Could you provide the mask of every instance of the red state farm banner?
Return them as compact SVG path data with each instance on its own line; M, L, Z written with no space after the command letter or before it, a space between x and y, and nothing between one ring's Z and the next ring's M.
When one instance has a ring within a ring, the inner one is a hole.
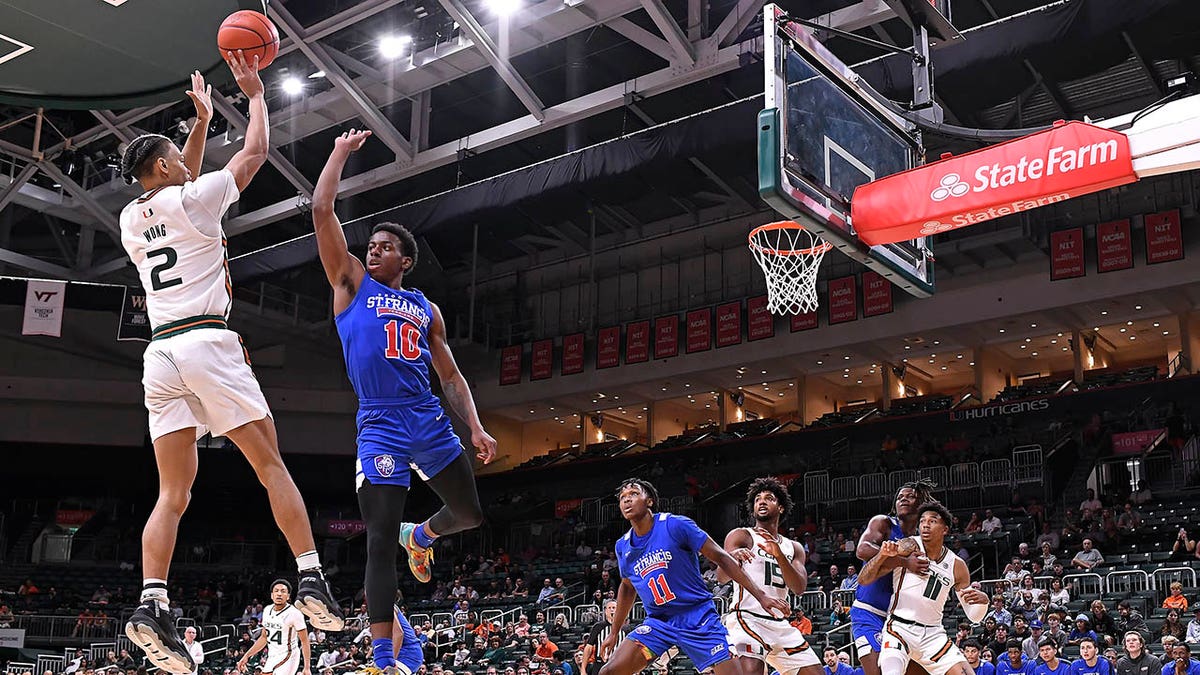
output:
M863 317L870 317L886 314L893 311L892 285L887 279L874 271L868 270L863 273Z
M583 332L564 336L561 357L560 371L562 375L578 374L584 370L584 344L585 340Z
M774 317L768 309L768 299L766 295L750 298L746 300L747 323L747 341L752 341L774 337Z
M1085 276L1085 270L1083 244L1083 228L1073 228L1050 233L1050 244L1051 280L1060 280Z
M645 362L649 360L650 322L646 321L633 322L626 325L626 344L625 363L628 364Z
M741 340L741 305L739 301L717 305L716 311L717 315L716 322L716 347L722 347L739 344Z
M857 235L868 245L895 243L951 230L1065 201L1071 198L1136 181L1127 137L1122 133L1071 120L1041 132L929 164L863 184L855 190L852 200L852 218Z
M1148 214L1144 216L1144 225L1146 244L1146 262L1150 264L1179 260L1184 257L1184 252L1179 209L1154 214Z
M703 309L690 311L686 315L686 353L691 353L708 350L712 345L712 308Z
M829 300L827 304L830 325L857 320L857 305L856 276L851 276L828 280L828 292Z
M522 359L523 345L514 345L502 349L501 354L500 385L509 385L519 383L521 379L522 367Z
M582 498L571 498L573 499L557 500L555 504L555 517L559 519L563 519L580 507L582 503Z
M790 332L797 332L814 329L818 327L817 311L813 311L805 313L792 315L790 318Z
M1166 431L1164 428L1142 430L1131 432L1112 434L1112 448L1114 454L1139 454L1143 452L1160 436Z
M531 380L540 380L550 378L552 374L553 350L553 339L547 339L532 343L531 362Z
M1101 223L1096 226L1097 264L1097 270L1101 273L1132 268L1133 263L1130 220L1124 219L1116 221Z
M654 359L660 359L678 356L679 346L679 319L677 315L671 315L656 318L654 329Z
M609 327L598 330L596 369L602 369L615 367L619 365L620 345L620 327Z
M81 527L91 519L95 512L88 509L57 509L55 517L55 524L61 527L73 528L77 528Z

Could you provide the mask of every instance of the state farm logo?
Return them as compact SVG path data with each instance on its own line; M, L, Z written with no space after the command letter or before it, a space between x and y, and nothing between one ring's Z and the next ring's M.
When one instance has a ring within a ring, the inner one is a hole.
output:
M966 194L970 191L970 187L966 182L962 180L960 175L956 173L947 173L940 181L940 185L931 192L931 199L937 202L943 201L951 197L960 197Z
M924 222L920 231L920 234L925 235L931 235L951 230L959 226L948 224L935 220Z

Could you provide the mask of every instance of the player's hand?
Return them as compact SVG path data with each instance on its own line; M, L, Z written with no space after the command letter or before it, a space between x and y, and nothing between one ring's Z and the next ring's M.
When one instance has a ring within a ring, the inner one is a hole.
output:
M978 589L972 588L967 588L959 592L959 596L964 604L989 604L990 600L987 594Z
M236 666L236 670L241 673L245 672L247 665L246 660L242 659L237 662Z
M473 445L478 451L476 457L488 465L495 458L497 447L497 441L481 427L472 431L471 441Z
M353 152L358 150L363 146L365 142L373 133L369 130L358 130L353 128L348 132L344 133L335 139L335 149L340 150L344 149L349 152Z
M766 542L758 544L758 548L777 560L784 558L781 548L776 538L763 528L757 526L754 531L759 534Z
M906 537L896 542L897 548L897 555L904 557L907 557L919 551L916 540L911 537Z
M618 631L612 631L602 642L599 647L599 656L601 661L608 661L611 657L612 653L616 646L617 639L619 636Z
M247 97L251 98L264 95L265 89L259 75L259 60L258 55L254 56L251 62L247 62L243 51L239 50L236 52L226 51L226 59L240 89Z
M787 601L774 597L762 593L762 597L757 598L761 606L773 616L777 618L784 618L790 616L792 609L790 605Z
M893 541L885 541L881 543L878 555L882 557L895 557L899 555L899 552L897 542Z
M312 675L310 667L306 666L302 671L302 675Z
M740 564L751 562L754 558L754 552L747 548L740 547L729 552L731 557Z
M919 575L924 576L928 570L930 562L926 556L922 555L916 556L909 556L905 558L902 564L904 568Z
M192 73L191 78L191 89L186 92L187 96L191 99L195 107L198 120L205 122L211 121L213 114L213 107L211 99L211 85L206 85L203 75L197 70Z

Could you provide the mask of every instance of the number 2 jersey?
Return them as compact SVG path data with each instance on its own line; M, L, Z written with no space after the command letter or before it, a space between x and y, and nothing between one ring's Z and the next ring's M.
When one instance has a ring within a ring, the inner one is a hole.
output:
M712 607L713 597L701 575L698 556L709 536L689 518L664 512L652 514L652 528L645 536L639 536L631 529L616 542L615 549L620 574L631 581L649 617L664 619L688 613L705 605Z
M342 344L348 376L361 404L394 400L397 405L415 399L431 397L430 372L432 365L428 334L434 316L431 304L420 291L413 289L391 289L365 274L357 293L348 307L334 318Z
M122 244L137 269L141 283L147 294L147 311L151 326L157 329L177 322L226 321L232 305L232 290L225 239L220 220L240 195L232 173L223 169L202 175L193 182L151 190L127 205L119 216Z

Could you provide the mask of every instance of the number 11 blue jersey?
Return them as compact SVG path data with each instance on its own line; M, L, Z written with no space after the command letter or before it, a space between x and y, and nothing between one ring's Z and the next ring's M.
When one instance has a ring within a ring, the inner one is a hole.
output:
M709 536L689 518L668 513L653 514L652 529L645 536L638 536L632 529L616 542L615 549L620 574L631 581L639 596L649 617L666 618L688 613L701 606L712 607L713 597L701 575L698 555Z

